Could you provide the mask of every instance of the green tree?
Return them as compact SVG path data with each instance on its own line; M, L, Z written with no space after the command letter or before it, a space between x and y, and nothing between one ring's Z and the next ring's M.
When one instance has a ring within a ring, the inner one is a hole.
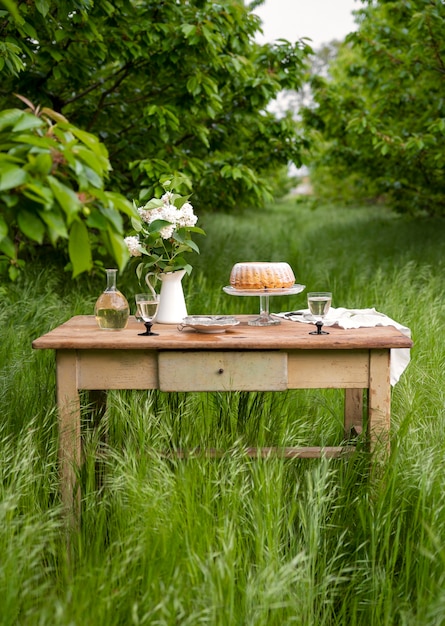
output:
M346 188L351 195L381 196L398 211L416 214L445 215L445 101L443 96L445 85L445 4L439 0L371 0L357 15L358 31L348 36L331 66L329 77L314 76L312 83L315 104L303 112L305 126L314 141L312 156L313 179L318 187L334 182L338 191Z
M290 114L278 119L267 109L270 103L282 89L296 89L301 84L304 58L310 50L305 44L282 41L260 46L253 39L261 24L253 11L258 0L248 6L241 0L226 0L220 3L207 0L180 2L153 0L43 0L28 2L18 0L16 15L6 10L0 13L0 32L10 48L5 60L0 91L0 108L11 107L11 95L14 91L65 115L77 126L98 136L108 149L112 166L111 183L131 199L141 192L141 200L157 194L156 183L164 172L181 171L193 180L195 205L214 209L263 203L270 195L272 181L278 170L291 161L300 165L302 139ZM11 50L21 49L14 66Z
M71 124L61 115L48 108L35 107L25 99L29 107L26 111L16 108L0 111L0 269L7 269L11 279L15 279L26 255L33 246L50 243L55 247L60 240L66 242L74 276L92 268L95 255L97 261L102 251L114 259L122 270L128 259L128 252L123 237L123 215L135 215L132 204L122 195L105 189L104 184L110 169L107 150L97 137Z

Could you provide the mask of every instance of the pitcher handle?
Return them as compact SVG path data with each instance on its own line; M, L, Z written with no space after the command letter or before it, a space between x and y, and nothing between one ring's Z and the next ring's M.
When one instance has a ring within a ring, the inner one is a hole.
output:
M154 272L150 272L145 275L145 280L148 287L152 295L155 300L159 297L158 296L154 287L158 279L158 274ZM150 278L154 276L154 280Z

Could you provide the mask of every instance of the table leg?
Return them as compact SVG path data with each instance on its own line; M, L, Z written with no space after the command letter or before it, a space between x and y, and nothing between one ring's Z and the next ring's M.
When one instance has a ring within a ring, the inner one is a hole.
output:
M104 429L100 428L101 421L106 411L107 405L107 391L103 390L90 390L89 395L89 403L92 413L92 427L95 429L99 429L98 450L96 457L95 469L96 471L96 488L101 489L104 484L105 471L104 452L106 450L107 438L107 433Z
M359 436L362 434L363 426L363 389L351 388L345 388L344 421L344 436L345 440Z
M59 350L56 354L58 416L59 424L59 466L62 502L66 515L73 524L78 520L80 508L80 491L76 489L76 472L81 463L80 400L77 384L77 355L75 350Z
M107 391L103 390L89 390L89 402L93 415L93 426L98 427L106 411L107 405Z
M391 393L390 378L390 349L370 350L370 373L368 407L368 434L370 442L370 449L371 453L377 450L389 454L390 446Z

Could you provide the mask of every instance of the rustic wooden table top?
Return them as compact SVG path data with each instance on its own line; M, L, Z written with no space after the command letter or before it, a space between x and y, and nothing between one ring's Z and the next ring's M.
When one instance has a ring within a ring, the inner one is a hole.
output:
M249 326L247 321L258 316L244 315L236 316L240 324L220 333L214 334L200 333L188 328L180 331L176 325L154 324L153 330L159 334L155 336L138 336L145 328L131 315L126 329L118 331L106 331L99 329L93 315L85 316L76 316L44 335L33 341L32 346L36 349L44 349L89 350L94 349L117 350L134 349L148 350L270 350L285 349L314 350L411 348L413 342L394 327L387 326L353 329L343 329L336 327L329 327L329 335L310 335L309 331L315 329L312 325L284 320L278 325L262 327Z

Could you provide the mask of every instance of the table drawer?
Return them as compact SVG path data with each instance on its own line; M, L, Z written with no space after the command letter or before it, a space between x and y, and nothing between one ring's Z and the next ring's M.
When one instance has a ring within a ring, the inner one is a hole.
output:
M210 352L196 351L166 351L159 354L159 388L163 391L262 391L283 390L287 389L287 353L278 351L214 351Z
M158 389L157 351L129 350L78 350L77 355L77 363L78 379L77 384L79 389Z
M298 350L288 352L288 368L289 388L293 389L304 388L369 388L369 350L326 350L310 351Z

